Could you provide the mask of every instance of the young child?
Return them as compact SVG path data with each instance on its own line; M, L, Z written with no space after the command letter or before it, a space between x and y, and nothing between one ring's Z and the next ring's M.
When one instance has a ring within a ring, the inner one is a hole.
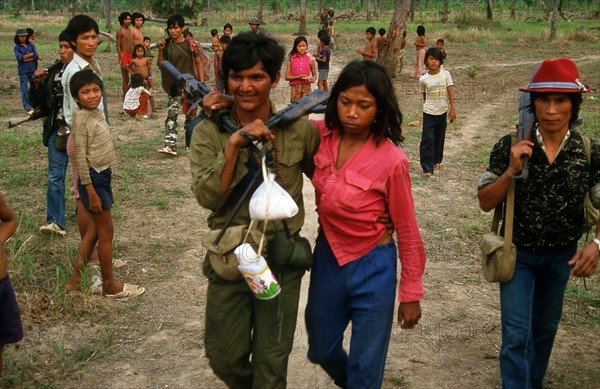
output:
M379 63L381 58L382 59L381 55L383 50L387 45L387 38L385 37L386 31L383 27L378 30L379 36L376 43L377 47L377 60Z
M425 35L425 27L422 25L418 25L416 32L418 36L416 41L414 43L416 51L416 56L413 71L411 77L415 78L419 78L423 74L423 70L425 61L425 53L427 45Z
M311 92L311 84L316 80L316 70L315 63L312 57L307 54L308 46L307 39L303 36L298 36L294 41L293 47L290 52L285 75L285 80L289 82L291 93L291 102L297 101Z
M145 289L135 285L118 283L113 276L112 259L113 225L111 214L113 199L111 183L112 168L116 166L116 154L112 141L110 129L98 107L102 96L103 82L92 70L84 69L74 74L70 81L71 94L77 103L79 108L74 111L71 124L72 135L75 148L75 163L79 173L78 188L80 199L86 211L91 213L93 228L88 228L78 250L78 257L74 264L71 276L64 287L68 290L74 290L80 283L80 267L85 260L91 257L94 246L98 243L98 254L102 278L102 292L104 296L114 299L136 297L144 293Z
M328 85L327 81L328 77L331 52L329 48L330 39L329 35L325 32L326 33L319 36L320 42L319 49L318 53L312 54L317 62L318 70L318 90L328 91Z
M225 78L222 67L222 58L225 50L232 38L228 35L222 35L220 38L220 42L221 50L215 54L215 68L216 66L215 86L216 90L221 93L227 93L226 89Z
M145 50L145 56L148 57L153 58L154 56L153 50L151 37L146 36L145 35L143 39L143 43Z
M26 28L28 35L29 42L35 46L35 30L31 28ZM35 64L37 70L38 67L38 63L43 60L42 56L39 56L38 54L38 60Z
M21 98L23 106L28 115L32 115L34 111L28 100L29 90L29 81L33 78L39 56L35 47L29 40L27 30L24 28L18 28L14 37L14 54L18 64L18 72L20 87Z
M436 46L440 51L444 60L446 59L445 43L444 39L440 38L436 41Z
M377 43L373 40L375 35L376 31L374 27L369 27L366 31L366 36L367 42L364 49L357 49L356 52L362 56L364 60L375 60L377 56Z
M407 42L406 35L406 30L404 30L400 44L400 48L398 54L398 65L397 63L398 69L398 76L401 76L403 68L405 53L405 47ZM395 79L395 74L394 77Z
M424 56L428 71L419 80L419 88L423 96L423 129L420 147L420 161L424 177L432 177L434 170L440 170L443 156L447 118L452 122L456 119L455 106L455 99L453 89L453 82L449 71L440 69L443 62L443 56L438 48L429 48Z
M145 119L149 118L148 114L148 101L152 96L152 92L144 88L144 78L142 74L138 73L134 73L131 77L130 86L125 96L123 104L123 108L128 115Z
M213 29L209 32L211 33L212 46L211 46L213 51L216 53L221 50L220 43L220 38L218 34L218 30L217 29Z
M223 35L229 36L230 38L232 37L233 27L230 23L226 23L223 28Z
M7 259L4 252L4 244L13 234L17 226L15 215L6 202L2 194L0 192L0 378L2 375L3 365L3 352L5 344L18 343L23 337L23 332L19 309L15 294L7 270Z
M128 67L131 74L138 73L142 75L144 81L144 85L149 88L153 92L150 95L149 99L151 106L153 112L156 112L155 102L152 95L154 92L154 82L152 74L152 57L145 56L146 52L145 47L141 44L137 44L134 48L134 57ZM131 83L130 86L131 89Z

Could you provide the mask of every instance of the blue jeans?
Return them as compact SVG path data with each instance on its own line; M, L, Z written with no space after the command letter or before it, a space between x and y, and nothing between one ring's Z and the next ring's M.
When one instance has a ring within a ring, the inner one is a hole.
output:
M65 180L68 161L68 157L66 151L60 151L55 149L55 141L57 137L57 132L55 131L49 136L48 151L48 187L46 197L47 216L46 221L47 224L54 222L64 229L66 225Z
M431 115L423 112L423 125L422 136L420 144L420 162L424 173L434 173L434 164L438 164L442 163L445 140L445 134L447 126L447 113L440 115Z
M23 74L19 75L21 97L23 106L26 111L28 111L32 108L29 102L29 82L33 77L33 73L27 73Z
M563 299L571 268L567 263L576 252L576 243L562 248L536 251L524 249L518 249L515 269L513 277L509 282L500 285L502 333L502 344L500 354L500 367L503 389L525 389L542 388L555 336L562 313Z
M317 240L314 252L314 265L311 272L308 300L305 315L309 345L308 358L311 362L319 364L338 386L345 388L381 388L393 319L396 284L397 252L394 242L378 246L360 259L340 267L337 262L325 237L321 234ZM343 334L351 320L352 330L349 355L343 347Z

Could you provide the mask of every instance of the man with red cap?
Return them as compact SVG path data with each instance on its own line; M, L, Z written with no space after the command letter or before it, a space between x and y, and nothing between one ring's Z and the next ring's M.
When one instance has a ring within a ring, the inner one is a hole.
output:
M596 225L595 238L578 251L577 244L582 235L584 220L584 196L588 192L594 207L600 208L600 142L591 140L591 157L588 161L584 137L572 129L577 120L583 92L589 92L589 87L582 84L576 64L568 59L544 60L533 76L528 87L520 91L530 93L531 109L535 116L536 124L532 140L523 140L511 147L511 135L504 136L496 143L490 155L489 166L478 182L478 196L480 207L485 211L491 210L504 201L513 178L521 172L525 155L529 158L529 174L527 179L515 181L515 193L513 241L517 248L516 263L512 279L500 285L502 344L500 352L500 369L503 388L542 388L545 375L561 315L565 289L570 275L584 277L592 275L597 268L600 255L600 221Z

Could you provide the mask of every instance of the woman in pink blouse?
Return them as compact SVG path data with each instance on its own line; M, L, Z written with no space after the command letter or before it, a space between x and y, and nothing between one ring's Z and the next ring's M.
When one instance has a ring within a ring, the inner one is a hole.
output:
M315 190L320 229L316 244L305 317L309 342L308 359L322 366L338 386L346 388L381 388L393 318L398 256L401 263L401 276L398 290L399 306L397 321L402 328L414 328L421 316L420 301L423 296L422 276L425 263L425 251L415 217L407 157L398 146L403 140L400 126L402 118L392 84L383 67L372 61L357 61L345 66L332 90L324 121L312 121L321 131L321 143L315 158L315 170L312 180ZM387 211L397 233L398 250L392 236L376 218ZM352 334L349 354L343 347L343 333L352 321Z

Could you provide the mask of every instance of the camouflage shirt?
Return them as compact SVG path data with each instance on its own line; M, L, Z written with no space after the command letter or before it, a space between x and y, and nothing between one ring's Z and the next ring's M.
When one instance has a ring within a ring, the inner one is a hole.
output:
M581 134L571 131L571 135L557 155L553 164L549 164L545 153L536 138L532 155L529 161L529 177L525 180L517 181L515 189L515 201L513 241L517 247L524 247L532 249L540 249L564 246L578 241L582 234L584 218L583 207L585 193L589 191L591 200L595 207L600 207L600 143L592 140L591 165L588 165ZM496 143L491 153L487 170L482 176L478 185L479 189L497 180L508 169L511 144L511 136L507 135Z

